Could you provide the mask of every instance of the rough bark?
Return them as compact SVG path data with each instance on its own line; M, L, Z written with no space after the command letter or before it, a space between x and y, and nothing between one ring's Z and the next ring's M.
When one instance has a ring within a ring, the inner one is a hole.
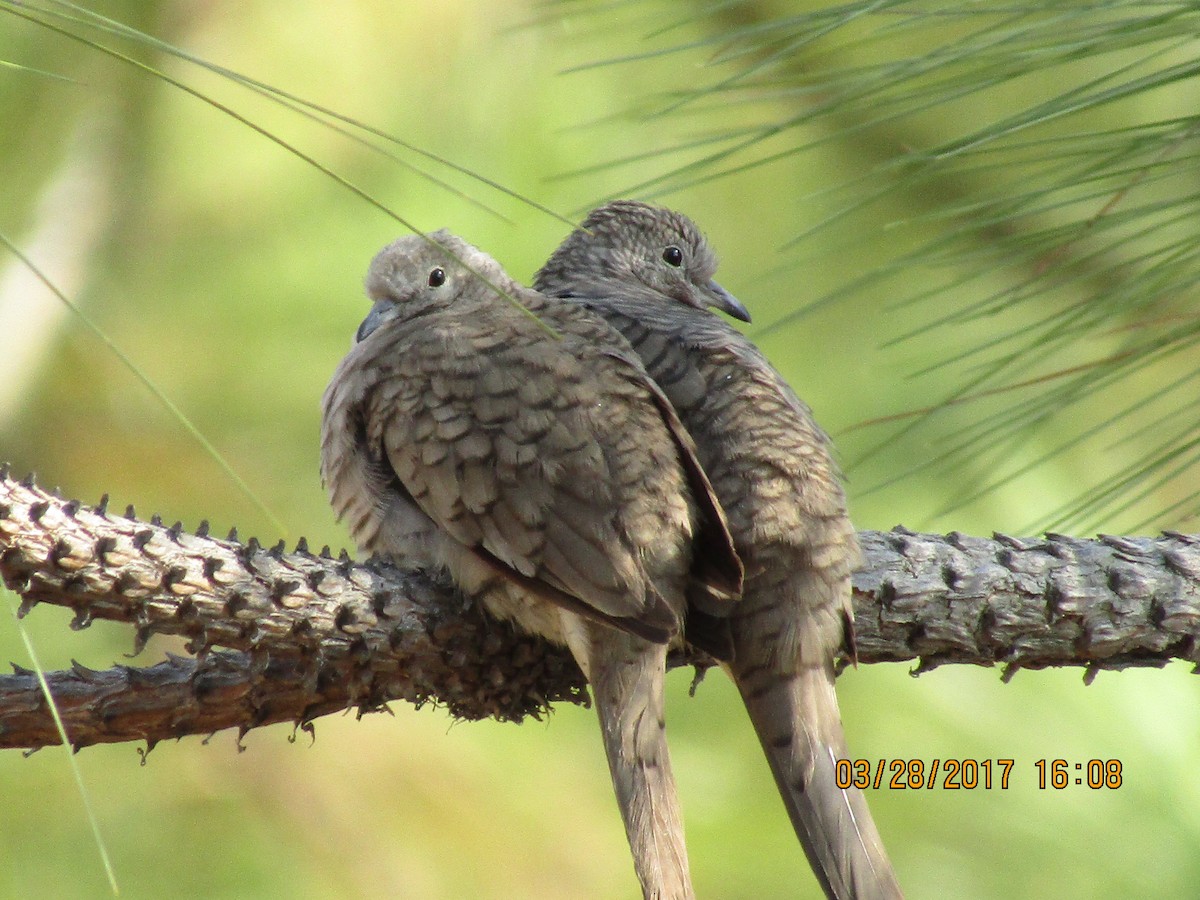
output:
M98 618L129 622L140 646L153 633L184 635L197 659L173 658L145 669L120 666L99 673L82 667L47 674L73 745L168 738L287 721L304 726L315 717L351 707L372 711L392 700L443 703L455 717L516 720L545 711L553 702L585 700L583 678L567 653L489 619L442 580L382 562L311 554L303 539L293 551L210 537L204 524L194 533L133 517L54 497L27 480L16 481L0 477L0 576L22 599L23 614L42 602L74 609L76 628ZM1095 671L1200 658L1200 537L1170 533L1157 538L984 538L862 531L866 562L854 578L858 663L919 660L918 672L946 663L1004 664L1007 670L1076 664ZM19 669L0 679L0 747L36 747L60 742L33 674ZM705 663L704 658L680 657L679 663Z

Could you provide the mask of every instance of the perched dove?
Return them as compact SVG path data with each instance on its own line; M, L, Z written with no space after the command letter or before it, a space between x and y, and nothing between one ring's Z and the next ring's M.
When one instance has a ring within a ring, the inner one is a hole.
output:
M755 346L708 307L748 321L747 309L713 280L717 258L695 224L683 215L634 201L616 201L593 211L556 251L535 278L535 289L597 311L626 337L675 408L696 443L699 458L728 517L737 551L745 566L744 596L728 621L733 633L733 658L726 666L740 691L797 834L822 888L831 899L901 897L896 877L861 791L835 784L835 761L848 756L834 689L834 659L842 649L854 654L850 576L859 559L859 548L828 439L809 410Z
M591 685L613 782L644 895L650 898L693 897L680 813L664 735L663 681L667 649L681 640L689 608L719 618L737 603L742 571L719 506L686 431L627 343L595 314L520 286L490 257L446 231L398 239L374 257L365 285L374 305L326 390L323 402L322 475L333 504L363 551L394 556L409 564L445 568L467 596L480 600L492 614L569 648Z

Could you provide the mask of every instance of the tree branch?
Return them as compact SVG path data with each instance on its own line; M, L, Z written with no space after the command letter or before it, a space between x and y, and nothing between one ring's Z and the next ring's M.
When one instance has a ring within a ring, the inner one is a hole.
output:
M27 479L18 483L0 472L0 575L22 598L22 615L41 602L72 608L78 628L99 617L134 624L138 648L154 633L186 636L196 660L173 657L145 670L121 666L100 673L81 667L47 674L73 745L167 738L288 721L303 727L318 716L352 707L375 711L391 700L443 703L457 717L517 720L559 701L584 702L584 679L567 652L490 619L442 580L376 560L363 563L310 554L303 539L293 551L210 537L204 522L195 534L107 511L50 496ZM856 658L863 663L920 659L919 672L947 663L1006 664L1006 677L1019 668L1083 664L1094 671L1200 658L1200 537L1174 534L1159 538L1031 539L920 535L900 530L861 533L866 562L855 578ZM0 679L0 747L36 747L59 742L33 674L20 669ZM681 657L675 663L705 664L703 658Z
M335 665L318 672L294 659L255 660L249 654L233 651L216 651L199 660L171 655L163 662L145 669L120 665L105 671L94 671L77 663L69 670L45 673L67 733L75 749L97 743L146 741L148 751L161 739L211 733L231 727L239 728L239 738L254 727L286 721L308 731L314 718L354 706L353 673ZM39 747L61 743L34 672L15 666L16 675L0 676L0 747Z

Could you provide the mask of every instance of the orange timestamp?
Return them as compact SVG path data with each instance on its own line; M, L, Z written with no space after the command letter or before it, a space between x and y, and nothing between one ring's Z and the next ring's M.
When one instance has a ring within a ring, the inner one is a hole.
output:
M1123 767L1120 759L1093 759L1075 762L1062 759L1041 759L1034 762L1038 772L1038 787L1043 790L1048 787L1058 791L1071 786L1085 786L1092 789L1116 789L1121 787L1123 782Z
M944 790L1008 789L1010 773L1016 762L1012 759L945 759L935 758L927 762L921 759L835 760L835 784L840 788L931 789L938 787Z
M937 787L944 790L1009 789L1011 774L1015 766L1015 759L934 758L928 761L919 759L835 760L835 783L838 788L932 790ZM1095 759L1074 763L1061 759L1050 760L1042 759L1034 763L1038 776L1038 788L1060 790L1070 786L1086 786L1093 789L1117 789L1123 785L1123 769L1121 761Z

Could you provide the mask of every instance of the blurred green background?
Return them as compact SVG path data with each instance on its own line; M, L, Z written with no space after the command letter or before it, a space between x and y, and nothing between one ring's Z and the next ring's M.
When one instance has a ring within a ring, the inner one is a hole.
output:
M1197 194L1196 12L1184 4L933 5L927 4L433 2L129 2L93 8L191 53L384 130L571 218L608 196L656 197L697 219L723 257L720 278L756 315L749 330L838 440L850 480L852 512L860 528L1146 532L1166 526L1195 530ZM405 226L240 120L94 45L134 56L309 155L422 231L449 226L527 280L569 226L519 199L373 136L396 160L151 45L107 32L68 5L0 3L0 231L14 240L182 410L283 523L287 540L346 545L317 480L319 395L367 308L360 282L371 255ZM320 720L315 744L281 726L251 732L240 754L230 733L157 747L144 765L130 746L89 748L78 756L125 897L633 897L635 884L591 711L563 707L543 725L453 724L442 711L395 706L394 715ZM1185 667L1102 675L1086 689L1077 670L1022 673L1003 686L996 670L948 667L914 680L905 666L863 666L838 681L852 753L872 759L1015 759L1007 790L872 791L872 807L909 897L1191 897L1200 892L1200 691ZM115 506L276 541L278 528L82 322L8 257L0 265L0 457L87 502L108 491ZM670 676L670 732L698 895L729 899L819 895L732 689L715 675L689 700L687 672ZM0 896L103 897L107 882L63 751L0 754ZM25 620L47 668L125 662L132 634L105 624L71 633L65 611L39 608ZM1125 778L1120 790L1038 790L1035 760L1121 759ZM0 657L29 664L14 623L0 618ZM156 639L136 662L147 665L177 645ZM436 173L453 191L413 173L408 164Z

